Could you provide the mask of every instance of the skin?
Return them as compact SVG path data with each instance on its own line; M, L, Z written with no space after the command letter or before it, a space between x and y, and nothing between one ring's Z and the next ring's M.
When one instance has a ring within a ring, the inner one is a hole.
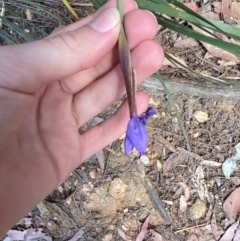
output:
M50 37L34 42L20 45L0 47L0 125L1 129L0 146L0 236L4 235L11 227L67 178L70 173L86 159L119 137L125 131L129 117L129 112L127 102L123 103L116 113L102 123L86 131L80 135L77 129L94 116L103 111L122 96L125 90L116 44L120 28L120 21L109 31L101 33L92 28L89 24L111 6L117 6L116 1L111 0L93 15L85 19L55 31ZM132 57L132 63L137 75L136 83L139 83L159 69L163 61L163 52L160 46L152 40L157 30L157 25L155 20L149 12L136 9L136 4L131 0L124 0L125 28ZM139 114L147 109L148 98L144 92L138 92L137 99Z

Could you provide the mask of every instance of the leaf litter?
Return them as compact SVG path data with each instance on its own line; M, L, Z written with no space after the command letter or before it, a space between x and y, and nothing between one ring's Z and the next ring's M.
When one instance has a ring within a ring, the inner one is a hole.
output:
M229 219L232 220L235 218L240 208L240 186L233 191L231 193L224 202L223 207L223 209Z
M232 174L237 165L237 161L239 161L240 159L240 143L239 143L234 147L236 151L236 154L231 157L227 158L223 163L222 165L222 169L223 173L227 179L229 179L231 174Z
M185 183L181 182L177 184L179 185L183 188L184 192L184 195L181 195L180 198L180 208L181 212L185 212L187 208L188 203L187 205L187 203L190 197L190 192L189 188Z

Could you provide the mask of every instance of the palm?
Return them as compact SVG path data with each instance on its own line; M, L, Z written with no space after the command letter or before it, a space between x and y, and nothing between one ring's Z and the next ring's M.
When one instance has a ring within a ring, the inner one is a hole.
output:
M96 152L113 141L126 130L126 126L129 119L127 103L123 104L115 114L99 125L90 129L79 135L78 128L120 98L124 90L124 83L118 63L117 50L113 48L116 43L120 25L116 25L113 30L103 33L98 33L87 24L92 21L91 17L63 29L61 34L56 33L50 38L21 46L4 47L1 52L2 60L0 72L0 123L1 127L0 150L0 194L2 203L8 206L0 206L1 220L4 220L5 227L0 227L4 230L33 207L57 186L62 183L71 171ZM125 25L132 56L133 65L136 71L138 83L159 69L163 59L163 52L159 45L151 40L156 32L156 22L149 13L141 10L132 10L136 8L134 1L126 1L126 11L130 13L125 17ZM139 112L146 110L147 100L146 94L138 94ZM109 1L100 11L116 4L116 1ZM17 206L11 197L16 197L18 203L21 207ZM14 217L7 214L10 210L18 216ZM46 58L46 52L50 57Z

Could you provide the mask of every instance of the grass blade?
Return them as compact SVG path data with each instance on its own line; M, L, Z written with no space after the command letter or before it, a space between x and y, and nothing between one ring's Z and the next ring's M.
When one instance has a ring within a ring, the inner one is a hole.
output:
M141 0L137 0L140 9L141 8L146 9L156 14L161 15L159 14L164 14L171 17L178 18L185 20L199 27L203 27L206 28L219 32L223 33L235 39L240 40L240 29L236 27L217 21L207 18L205 18L196 13L188 8L182 4L181 5L182 7L185 11L178 10L171 6L164 0L162 0L157 2L153 1ZM178 6L180 5L178 1Z
M157 71L156 75L162 85L164 90L167 95L169 101L173 107L174 109L174 111L178 120L179 125L181 129L185 139L186 139L187 143L189 143L189 142L186 130L185 129L179 112L177 107L169 91L166 86L164 81L161 77L159 73Z
M157 16L159 23L165 27L177 32L178 32L186 36L187 36L191 37L200 41L206 42L213 45L225 50L239 57L240 57L240 46L232 43L226 42L222 40L210 37L197 32L191 29L176 22L166 18L161 15L157 15Z
M27 33L22 29L15 24L11 22L4 17L1 18L3 23L4 24L14 31L18 33L21 37L28 41L33 41L34 39L35 38L31 35Z
M0 38L4 39L4 40L10 44L17 44L20 42L18 41L6 32L0 28Z

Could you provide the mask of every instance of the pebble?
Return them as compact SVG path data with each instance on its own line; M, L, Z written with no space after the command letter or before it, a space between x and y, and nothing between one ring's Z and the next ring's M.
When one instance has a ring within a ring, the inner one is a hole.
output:
M149 158L145 155L144 154L140 156L140 158L141 162L145 165L148 165L150 161L149 162Z
M201 219L205 215L207 208L206 202L201 200L200 198L197 198L193 205L190 208L188 214L190 219L194 221Z
M196 111L193 115L195 119L196 119L198 123L204 123L208 120L209 120L208 114L207 113L200 110L198 111Z

